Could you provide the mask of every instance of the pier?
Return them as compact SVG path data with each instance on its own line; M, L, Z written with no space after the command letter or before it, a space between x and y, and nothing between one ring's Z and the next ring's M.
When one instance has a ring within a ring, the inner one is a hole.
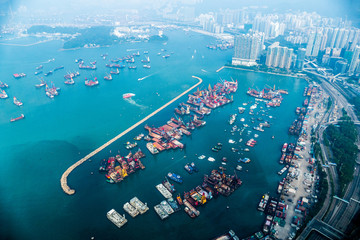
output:
M69 187L67 182L67 178L72 171L86 161L104 149L123 136L134 129L165 108L174 102L202 83L202 79L198 77L194 76L191 76L199 81L194 85L179 95L150 114L127 129L104 144L87 155L75 163L66 170L63 174L60 180L61 186L64 192L69 195L73 195L75 192L75 190Z

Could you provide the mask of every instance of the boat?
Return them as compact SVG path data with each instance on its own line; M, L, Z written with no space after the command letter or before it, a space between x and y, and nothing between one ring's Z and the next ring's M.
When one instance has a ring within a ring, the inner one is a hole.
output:
M165 188L163 184L159 184L157 185L156 186L156 187L161 194L166 198L172 198L172 196L171 192L170 192Z
M126 202L123 206L123 208L130 216L135 217L139 214L139 213L135 207L130 204L128 203L130 202Z
M20 101L15 97L13 97L13 103L18 106L22 106L24 104Z
M208 161L213 162L216 160L212 157L210 157L209 156Z
M236 166L236 170L241 171L242 170L242 166L238 165Z
M240 107L238 107L238 110L240 114L244 113L245 109L246 108Z
M188 207L185 207L184 210L191 218L195 218L196 217L195 213L191 211Z
M11 118L10 122L14 122L25 118L24 114L20 114L22 115L16 118Z
M16 73L12 75L15 76L13 77L17 79L20 78L24 77L27 75L24 73L18 73L20 74Z
M137 210L140 214L144 214L145 212L149 210L149 209L146 203L145 204L142 202L136 197L135 197L130 200L130 204L137 209Z
M40 88L46 85L46 82L45 81L41 79L40 81L42 82L40 84L36 84L35 86L36 88Z
M230 124L231 125L235 122L237 114L234 114L230 115L229 125Z
M153 154L155 154L159 153L159 150L154 146L152 142L148 142L146 145L147 149Z
M173 213L174 213L174 211L166 200L164 200L160 202L160 205L167 214L169 215Z
M190 166L193 170L194 172L198 172L199 171L197 167L196 167L194 162L192 162L191 161Z
M36 70L39 70L43 68L43 65L38 65L40 66L36 67Z
M7 84L0 81L0 88L8 88L8 85Z
M251 160L248 158L242 158L244 159L240 159L237 161L244 163L249 163Z
M50 72L44 73L44 76L48 76L53 74L53 71L48 71Z
M112 80L112 78L111 74L109 74L105 76L104 79L107 80Z
M178 183L182 183L183 181L181 176L177 174L169 172L167 176L172 180Z
M202 155L197 158L200 160L201 160L207 157L204 155Z
M0 98L3 99L8 98L8 96L6 92L4 91L6 90L2 90L2 92L0 88Z
M95 86L99 84L99 83L96 77L95 76L94 80L87 80L87 78L85 78L85 85L88 86Z
M110 74L115 74L115 75L119 74L119 69L117 67L116 71L110 71Z
M107 214L107 218L112 222L119 228L120 228L125 224L127 223L127 218L126 220L125 215L122 216L117 212L113 209L111 209Z
M64 66L60 66L53 69L55 70L52 71L56 71L64 68Z
M170 216L163 210L163 209L160 204L156 205L155 204L154 209L155 211L161 219L162 220L163 220L168 217Z
M167 201L168 203L174 211L175 212L180 211L178 210L182 210L181 209L174 199L172 198L171 198L167 199Z
M126 93L122 95L124 96L123 97L124 99L133 97L134 96L136 95L133 93Z
M69 79L74 78L80 75L80 73L79 72L75 72L73 73L69 73L65 75L64 76L65 79Z
M179 193L176 199L179 205L183 205L183 202Z
M184 167L185 170L190 174L194 173L193 172L193 170L189 163L187 163Z
M64 83L68 85L72 85L76 82L71 78L69 79L67 79Z
M258 210L260 211L264 211L266 206L269 199L269 195L268 194L264 194L261 199L258 206Z
M289 167L288 165L286 166L279 171L278 174L278 175L282 175Z
M143 65L143 69L144 68L150 69L152 67L149 65Z
M167 190L172 193L176 191L176 190L173 184L170 183L166 177L165 178L165 179L162 183Z

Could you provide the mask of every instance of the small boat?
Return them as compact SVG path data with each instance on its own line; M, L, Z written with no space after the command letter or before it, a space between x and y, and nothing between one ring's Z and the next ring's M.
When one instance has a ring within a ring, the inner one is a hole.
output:
M239 159L238 162L247 163L249 163L251 160L248 158L242 158L244 159Z
M7 84L0 81L0 88L8 88L8 85Z
M15 97L13 97L13 103L18 106L22 106L24 104L20 101Z
M67 79L64 83L68 85L72 85L76 82L71 78L69 79Z
M236 170L241 171L242 170L242 166L238 165L236 166Z
M190 174L194 173L193 172L193 169L190 167L188 163L184 166L184 169Z
M95 76L94 80L87 80L87 78L85 78L85 85L88 86L95 86L99 84L99 83L96 77Z
M124 99L133 97L134 96L136 95L133 93L126 93L122 95L124 96L123 97Z
M216 160L212 157L210 157L209 156L208 161L213 162Z
M2 90L2 92L0 88L0 98L3 99L8 98L8 96L6 92L4 91L6 90Z
M183 205L183 202L179 193L177 197L177 203L178 201L179 205Z
M112 78L111 74L109 74L105 76L104 79L107 80L112 80Z
M198 172L199 171L197 167L196 167L194 162L191 162L190 165L194 172Z
M14 122L19 120L24 119L25 115L24 117L24 114L20 114L22 115L16 118L11 118L10 122Z
M182 183L183 181L181 176L174 173L169 172L167 176L172 180L179 183Z
M207 157L204 155L202 155L197 158L201 160Z

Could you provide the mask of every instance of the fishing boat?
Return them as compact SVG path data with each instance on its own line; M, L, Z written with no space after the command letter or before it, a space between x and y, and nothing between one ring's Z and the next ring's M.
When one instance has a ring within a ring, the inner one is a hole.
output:
M190 174L192 174L193 173L193 169L191 168L190 164L187 163L184 167L185 170Z
M69 78L71 79L67 79L64 83L68 85L72 85L76 82L72 79L74 78Z
M194 162L192 162L191 161L190 166L193 170L194 172L198 172L199 171L197 167L196 167Z
M24 104L20 101L15 97L13 97L13 103L18 106L22 106Z
M0 88L0 98L3 99L8 98L8 96L6 92L4 91L6 90L2 90L2 92Z
M175 212L180 211L178 210L182 210L181 209L174 199L172 198L168 199L167 200L168 203L174 211Z
M183 181L181 176L177 174L169 172L167 176L172 180L178 183L182 183Z
M87 80L87 78L85 78L85 85L87 86L91 86L89 87L94 86L95 86L99 84L99 83L96 77L95 76L94 80Z
M173 213L174 213L174 211L166 200L164 200L160 202L160 205L167 214L169 215Z
M16 118L11 118L10 122L14 122L25 118L24 114L20 114L22 115Z
M8 85L7 84L0 81L0 88L8 88Z
M126 93L122 95L124 96L123 97L124 99L133 97L134 96L136 95L133 93Z
M172 193L174 193L176 190L173 184L170 183L166 177L165 178L165 179L162 183L167 190Z
M245 158L241 159L241 158L237 161L240 162L245 163L249 163L251 160L249 158Z
M112 78L111 74L109 74L105 76L104 79L107 80L112 80Z
M183 202L181 198L180 194L178 194L177 198L176 198L179 205L183 205Z
M260 211L264 211L266 206L269 199L269 195L268 194L264 194L261 199L258 206L258 210Z
M40 84L36 84L35 86L36 88L40 88L46 85L46 83L43 79L39 80L42 82Z
M154 146L152 142L148 142L146 145L147 149L153 154L155 154L159 153L159 150Z

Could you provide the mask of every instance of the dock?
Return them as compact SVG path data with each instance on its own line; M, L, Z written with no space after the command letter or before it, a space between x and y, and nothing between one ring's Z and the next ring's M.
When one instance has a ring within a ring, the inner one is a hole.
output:
M223 66L217 70L216 71L217 73L224 69L225 66Z
M69 195L73 195L75 192L75 190L69 187L67 182L67 178L72 171L77 167L110 145L114 142L146 121L171 104L176 101L183 96L202 83L202 79L198 77L194 76L191 77L194 78L198 80L198 82L194 85L179 95L150 114L127 129L104 144L87 155L69 167L63 174L60 180L61 186L64 192Z

